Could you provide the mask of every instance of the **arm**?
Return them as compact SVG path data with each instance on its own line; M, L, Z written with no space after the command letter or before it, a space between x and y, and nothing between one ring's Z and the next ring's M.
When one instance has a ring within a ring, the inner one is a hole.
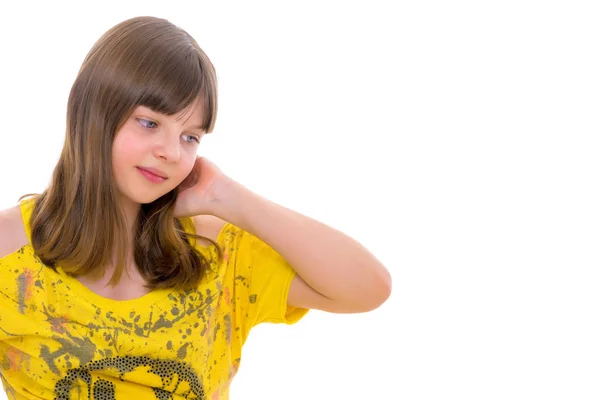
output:
M217 194L214 206L214 215L235 225L259 238L270 246L289 262L297 274L292 284L288 298L288 305L306 308L320 309L325 311L343 313L365 312L377 308L389 297L391 290L391 277L387 269L366 249L356 241L339 231L322 223L272 202L258 195L231 179L226 179L214 190Z

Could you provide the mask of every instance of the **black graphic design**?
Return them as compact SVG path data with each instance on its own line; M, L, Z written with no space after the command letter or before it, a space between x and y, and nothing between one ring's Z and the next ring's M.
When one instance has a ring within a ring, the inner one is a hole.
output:
M203 385L194 370L184 363L175 361L156 359L145 357L122 356L124 357L114 357L88 363L78 368L68 370L66 377L58 381L54 389L57 400L70 400L70 392L77 387L77 381L83 381L87 386L89 399L98 400L116 400L114 384L99 377L94 381L90 372L112 369L120 372L119 378L123 380L124 375L137 369L144 368L146 372L159 376L162 381L162 388L154 388L156 399L163 400L172 399L181 382L187 382L190 389L182 393L177 393L186 398L191 399L205 400L205 395ZM175 388L170 391L164 389L171 386L175 378L177 380Z

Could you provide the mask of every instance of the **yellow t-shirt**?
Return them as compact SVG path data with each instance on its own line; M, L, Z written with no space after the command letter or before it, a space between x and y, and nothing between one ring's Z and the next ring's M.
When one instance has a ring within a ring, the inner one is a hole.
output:
M0 259L0 369L2 381L9 399L209 399L228 399L229 386L240 365L242 347L252 327L263 322L294 324L309 310L287 306L288 291L295 272L283 258L258 238L228 223L220 233L217 241L224 252L223 263L214 266L215 272L192 291L156 290L140 298L123 301L112 300L96 294L59 268L58 273L46 266L36 257L30 244ZM31 234L29 222L34 199L21 201L21 209L27 235ZM216 255L215 247L198 247L209 258Z

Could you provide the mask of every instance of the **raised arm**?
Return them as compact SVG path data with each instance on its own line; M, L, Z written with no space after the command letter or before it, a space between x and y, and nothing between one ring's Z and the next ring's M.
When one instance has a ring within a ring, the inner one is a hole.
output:
M236 181L229 180L215 191L220 199L219 204L214 206L215 215L245 230L261 239L286 259L297 273L290 290L288 304L294 306L339 313L353 313L370 311L380 306L389 297L391 290L391 275L375 256L359 243L345 234L327 225L270 201L254 193ZM213 218L212 228L207 228L214 234L222 224Z

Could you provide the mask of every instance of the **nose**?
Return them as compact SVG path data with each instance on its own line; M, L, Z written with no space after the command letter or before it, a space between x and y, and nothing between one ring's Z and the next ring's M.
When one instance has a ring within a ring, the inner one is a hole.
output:
M160 158L169 163L175 163L179 161L180 155L180 148L179 141L175 139L173 135L164 134L155 147L155 157Z

